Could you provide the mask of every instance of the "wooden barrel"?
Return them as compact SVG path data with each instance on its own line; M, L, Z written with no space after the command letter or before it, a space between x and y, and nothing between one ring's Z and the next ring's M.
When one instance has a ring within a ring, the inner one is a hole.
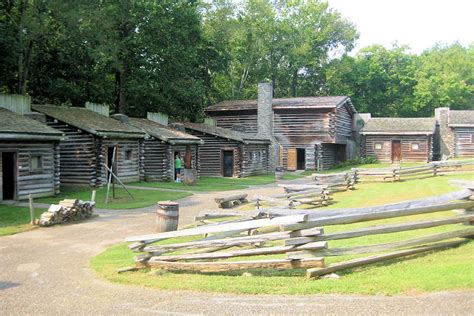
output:
M179 214L179 203L171 201L158 201L158 207L156 215L156 231L159 232L176 231L178 226Z

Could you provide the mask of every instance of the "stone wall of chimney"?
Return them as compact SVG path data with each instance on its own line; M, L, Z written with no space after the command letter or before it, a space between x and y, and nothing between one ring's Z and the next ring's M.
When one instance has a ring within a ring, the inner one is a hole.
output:
M273 134L273 124L274 114L272 106L273 104L273 88L271 83L266 82L258 83L258 95L257 120L258 126L257 133L257 137L271 140L271 144L269 147L269 167L270 171L274 171L277 166L278 166L280 153L280 146Z
M445 156L449 156L454 154L453 145L454 147L454 140L453 133L452 129L448 126L449 122L449 107L444 107L440 108L435 108L435 117L439 125L438 130L440 131L437 133L435 133L435 137L434 142L435 147L439 148L439 153L441 159L443 155Z

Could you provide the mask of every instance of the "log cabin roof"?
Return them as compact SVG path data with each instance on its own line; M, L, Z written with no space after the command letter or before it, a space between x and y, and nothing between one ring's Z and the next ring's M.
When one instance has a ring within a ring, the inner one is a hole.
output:
M227 139L236 141L241 142L245 144L256 144L261 143L266 144L270 144L270 140L268 139L258 137L254 135L241 132L230 129L221 128L221 127L212 126L200 123L195 123L185 122L181 124L184 124L185 128L197 131L203 133L208 134Z
M48 105L32 105L33 109L46 115L92 134L100 137L121 138L144 138L145 134L139 129L127 124L122 123L114 119L84 108L74 107L68 107Z
M404 134L411 135L429 135L434 133L436 126L436 119L432 118L372 118L367 121L364 127L362 129L360 134L396 135L400 135Z
M345 96L313 96L311 97L278 98L273 98L273 109L327 109L336 108L345 105L350 109L352 113L355 113L356 111L349 97ZM205 108L205 112L224 111L257 110L257 99L251 100L233 100L223 101L211 106Z
M0 140L13 140L11 139L20 140L59 140L63 139L64 134L61 132L33 119L13 112L3 108L0 108Z
M449 110L449 118L448 125L452 127L474 127L474 110Z
M129 118L129 124L135 127L140 129L149 135L162 141L167 142L171 144L199 144L203 141L199 138L184 132L182 132L172 128L144 118Z

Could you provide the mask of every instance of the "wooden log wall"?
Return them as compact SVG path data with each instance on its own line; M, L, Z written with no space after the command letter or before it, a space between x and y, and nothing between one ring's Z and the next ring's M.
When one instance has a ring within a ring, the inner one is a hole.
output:
M36 142L0 142L0 153L5 152L16 152L16 158L17 167L16 178L16 195L17 199L22 200L27 199L30 193L33 197L53 196L56 192L55 177L57 178L55 162L55 142ZM42 169L37 170L30 170L31 164L31 156L41 156ZM2 183L1 174L0 174L0 187ZM0 154L0 171L1 173L1 156ZM0 194L0 200L3 198L3 194Z
M232 129L233 125L237 124L241 125L245 127L245 133L256 134L258 128L257 117L257 110L250 111L230 111L214 113L208 113L216 122L216 126L229 129Z
M50 117L47 117L47 125L61 131L67 135L67 139L61 141L59 146L60 152L60 182L63 184L84 184L93 186L101 184L96 182L96 165L98 162L96 143L95 137L88 133L62 122L55 120Z
M118 149L116 153L117 165L116 175L120 178L122 182L138 182L140 179L140 172L139 168L140 164L139 159L139 139L102 139L102 150L101 152L104 157L107 157L107 147L117 146ZM101 175L104 184L107 183L106 176L106 171ZM127 159L126 154L127 151L131 151L131 159Z
M199 137L205 142L199 148L200 176L221 177L223 173L222 166L222 150L234 150L234 177L241 177L241 151L239 142L196 131L191 129L186 129L186 133Z
M144 181L171 181L173 178L172 171L170 167L170 157L171 153L169 151L168 145L165 143L155 139L149 139L142 141L142 147L141 149L143 153L142 155L143 157L142 161L144 177Z
M336 143L345 143L348 139L352 139L352 115L349 111L345 106L341 106L336 109L336 116L335 120L336 130Z
M245 177L253 175L263 174L268 172L269 162L268 149L268 145L259 145L255 144L253 145L244 145L242 150L243 154L242 165L242 171L241 176Z
M428 162L432 160L432 154L433 156L431 136L423 135L366 135L364 143L365 145L365 150L364 152L366 157L375 157L381 163L391 163L392 140L401 140L401 162ZM378 150L375 150L375 143L382 143L382 149ZM412 144L415 143L419 144L419 150L412 150Z
M463 157L474 156L474 127L469 128L467 127L462 128L454 128L454 153L455 157Z

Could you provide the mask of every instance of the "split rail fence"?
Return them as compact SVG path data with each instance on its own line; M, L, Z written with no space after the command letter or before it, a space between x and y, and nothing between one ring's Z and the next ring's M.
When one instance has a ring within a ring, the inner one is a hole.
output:
M470 185L467 189L434 197L366 208L322 210L318 211L307 210L271 209L243 212L227 211L228 220L176 231L132 237L126 239L131 250L139 253L135 258L136 268L205 272L219 272L235 270L262 269L306 269L307 277L313 278L341 270L390 259L404 257L414 254L456 246L469 241L469 237L474 236L474 227L464 225L474 223L474 186ZM434 234L426 234L416 238L380 244L362 245L345 248L331 248L331 241L373 235L383 234L437 227L445 225L455 225L445 232ZM349 229L325 234L324 226L339 225L447 211L463 210L463 214L416 221L405 221L394 224L378 225L355 229ZM327 266L323 258L330 256L361 255L372 254L371 256L337 263ZM166 238L197 236L196 240L183 242L156 244ZM245 257L275 255L283 256L256 260L225 261L227 259ZM225 216L221 211L219 217Z

